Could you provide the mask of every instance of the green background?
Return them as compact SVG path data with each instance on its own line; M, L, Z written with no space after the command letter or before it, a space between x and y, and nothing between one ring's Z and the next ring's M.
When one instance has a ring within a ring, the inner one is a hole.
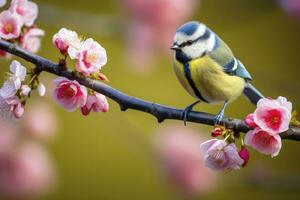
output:
M49 200L75 200L164 199L177 199L175 193L162 178L150 145L153 132L160 126L153 117L143 113L130 110L121 113L118 105L109 99L110 111L105 114L93 114L88 117L83 117L80 112L69 113L51 101L52 107L58 115L61 126L57 139L49 147L55 162L58 173L58 184L53 192L42 199ZM197 9L192 19L202 21L221 36L232 49L237 57L243 62L254 78L254 84L267 96L276 97L280 95L287 97L293 104L294 108L300 110L300 83L299 79L300 69L300 23L293 20L277 6L276 1L266 0L203 0ZM39 54L54 61L58 61L59 53L51 44L52 35L62 27L70 28L87 37L92 37L99 42L106 48L108 56L108 64L102 69L110 80L111 86L131 95L151 101L171 106L182 108L194 101L181 87L177 81L172 70L172 57L167 55L157 59L154 69L151 73L141 74L132 72L123 60L127 50L123 40L121 9L117 1L89 0L35 0L40 6L40 12L37 24L46 31L46 36L43 40L43 46ZM237 171L219 173L220 178L216 187L210 193L198 199L299 199L300 189L300 144L293 141L284 141L282 149L278 157L272 159L251 150L251 160L247 168ZM227 109L226 115L238 118L242 118L255 109L245 98L241 97ZM221 107L201 104L195 109L216 114ZM188 124L196 130L205 130L209 134L210 127L203 126L198 124ZM6 71L10 61L1 60L1 72ZM55 77L48 74L42 74L45 79ZM167 121L164 124L172 124L177 122Z

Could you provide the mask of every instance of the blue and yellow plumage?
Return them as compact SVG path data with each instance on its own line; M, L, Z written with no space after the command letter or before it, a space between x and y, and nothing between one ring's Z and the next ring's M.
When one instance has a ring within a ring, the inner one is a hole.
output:
M182 25L176 32L172 48L175 52L174 70L176 75L180 82L189 94L199 100L185 109L184 116L184 121L186 121L187 113L193 109L191 108L200 101L213 104L224 103L222 110L216 115L215 123L219 123L223 117L225 108L228 103L233 101L239 97L243 92L251 101L251 102L256 104L259 99L263 97L250 83L252 79L249 73L241 62L235 58L232 52L225 42L219 38L216 34L203 24L195 21Z

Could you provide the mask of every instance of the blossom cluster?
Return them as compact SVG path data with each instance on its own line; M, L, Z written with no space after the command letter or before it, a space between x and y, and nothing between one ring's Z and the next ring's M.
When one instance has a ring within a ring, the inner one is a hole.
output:
M213 139L202 143L200 148L205 154L204 158L206 166L214 170L238 169L242 166L245 166L250 158L249 153L245 146L246 145L250 146L261 153L274 157L278 155L282 145L281 138L279 134L288 130L292 119L292 103L283 97L278 97L276 100L268 98L264 98L260 100L254 113L248 115L244 120L251 130L246 135L244 141L241 137L241 147L239 151L235 143L240 134L235 134L233 130L228 130L224 127L220 126L215 128L211 135L214 137L222 136L226 138L222 140L218 139Z
M45 34L43 30L38 28L34 23L37 17L38 13L38 7L36 3L26 0L12 0L10 5L8 9L1 12L0 15L0 38L17 44L23 48L30 52L35 53L39 50L41 44L40 39ZM0 55L2 57L9 57L11 55L1 50ZM2 5L6 3L6 0L0 3Z
M72 60L76 60L76 64L75 71L80 73L83 77L88 77L106 81L108 80L104 74L99 71L107 62L107 57L105 49L97 42L90 38L82 41L76 32L63 28L53 36L53 44L60 52L65 57L59 62L66 67L66 60L69 56ZM103 95L94 91L88 90L83 86L79 84L76 80L70 80L66 78L60 77L52 81L55 85L54 96L53 94L55 100L68 111L72 112L79 108L81 108L82 115L88 115L91 111L98 112L108 112L109 106L106 97Z
M39 95L44 97L46 89L43 83L39 82L38 77L31 73L27 74L27 70L19 61L13 60L10 66L10 72L8 73L8 77L0 89L0 113L2 118L10 120L17 118L17 119L22 117L24 113L24 107L26 103L27 98L30 97L32 90L37 89Z
M262 99L257 103L257 108L253 114L250 114L246 117L245 122L249 127L254 128L246 134L245 140L245 144L250 146L261 153L265 154L270 155L274 157L278 155L282 145L281 138L279 134L288 130L292 115L292 103L288 101L283 97L278 97L277 100L269 99Z

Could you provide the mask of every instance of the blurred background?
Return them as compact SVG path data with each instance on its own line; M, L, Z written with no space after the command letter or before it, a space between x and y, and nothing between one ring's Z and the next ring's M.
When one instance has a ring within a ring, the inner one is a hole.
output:
M37 177L35 169L43 169L38 179L30 183L30 176L26 177L19 184L29 185L42 191L47 187L47 192L38 192L37 199L48 200L83 200L154 199L158 200L181 199L270 199L300 199L300 144L293 141L284 141L282 149L278 157L272 159L251 150L251 159L247 167L240 170L217 173L210 171L203 167L198 145L210 135L211 127L189 123L187 128L182 127L183 122L169 121L159 125L153 116L130 110L122 113L117 104L109 99L110 111L104 114L94 114L85 117L79 112L69 113L54 103L51 97L52 87L51 81L55 76L43 73L41 79L47 85L48 95L28 102L27 112L24 120L13 127L1 126L0 135L5 142L11 140L2 133L15 132L32 132L35 140L41 140L43 150L32 163L38 163L31 172ZM255 0L137 0L63 0L34 0L39 6L39 16L36 23L46 32L39 55L57 62L60 53L52 46L52 37L62 26L71 29L86 37L92 37L105 47L108 55L108 63L102 70L110 80L109 85L130 95L174 107L183 108L194 101L183 89L175 77L172 67L172 55L169 49L175 29L184 22L191 20L197 20L206 24L228 43L235 54L245 65L254 78L254 83L265 95L270 97L285 96L292 102L295 109L300 110L300 83L298 79L300 74L300 0L267 1ZM245 98L241 97L226 110L226 116L241 118L255 109ZM216 113L221 108L200 103L194 110ZM11 61L0 59L2 78ZM19 197L13 189L7 199L29 199L31 195ZM31 145L26 155L30 157L34 151ZM13 164L6 166L6 170L10 171ZM39 131L39 127L49 127ZM21 187L17 184L14 189ZM28 189L24 191L35 192Z

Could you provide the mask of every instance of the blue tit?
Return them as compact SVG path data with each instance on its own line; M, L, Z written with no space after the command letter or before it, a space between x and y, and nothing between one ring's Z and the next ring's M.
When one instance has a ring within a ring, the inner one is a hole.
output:
M227 104L235 100L243 93L252 103L256 104L259 99L264 97L251 83L252 77L245 67L233 54L231 50L226 43L205 25L196 21L192 21L185 24L178 28L174 37L174 42L171 49L175 51L174 64L174 70L177 77L183 87L190 95L197 99L197 101L186 108L183 113L183 119L186 124L187 115L197 103L202 102L213 104L223 103L223 106L221 110L215 117L215 124L220 123L223 118L225 109Z

